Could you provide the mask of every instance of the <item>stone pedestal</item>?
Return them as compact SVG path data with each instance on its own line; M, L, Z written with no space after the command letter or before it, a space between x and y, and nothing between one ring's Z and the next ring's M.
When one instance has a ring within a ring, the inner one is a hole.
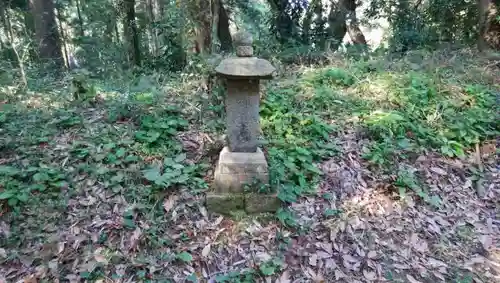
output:
M227 94L226 103L228 146L221 151L215 172L213 191L207 194L206 202L208 210L220 213L227 214L236 210L244 210L248 213L271 212L278 210L280 202L275 195L257 193L258 189L250 187L250 191L245 191L245 187L256 183L269 184L268 166L263 152L258 147L258 140L260 129L259 104L260 100L259 85L259 79L270 78L275 69L268 61L253 57L252 38L248 33L236 33L233 39L238 57L225 59L216 67L216 72L227 80Z
M244 193L244 188L245 184L250 184L257 180L265 184L269 183L268 167L267 162L263 153L259 148L256 152L231 152L227 146L220 152L218 163L216 167L214 178L214 185L218 193Z
M208 210L224 214L237 210L243 210L248 213L271 212L276 211L280 205L279 199L275 195L263 194L245 191L245 184L254 184L256 179L263 184L268 184L269 180L268 167L265 157L262 151L257 148L256 152L231 152L227 146L220 153L214 176L214 192L207 194L206 202Z

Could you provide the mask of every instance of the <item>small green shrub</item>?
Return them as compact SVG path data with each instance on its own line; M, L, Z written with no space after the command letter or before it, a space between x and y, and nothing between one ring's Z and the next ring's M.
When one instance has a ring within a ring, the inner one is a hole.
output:
M338 68L327 68L329 69L324 69L317 72L312 73L312 75L306 76L305 81L307 85L315 87L319 86L340 87L348 87L353 85L356 81L354 76L345 70Z
M163 168L156 167L142 171L144 178L160 188L169 188L175 186L185 186L194 190L203 189L207 188L207 185L203 178L203 170L207 166L202 164L194 165L189 165L185 163L186 156L185 154L181 154L174 158L176 159L166 157L163 163Z
M68 183L66 180L66 175L54 168L46 167L29 167L24 169L20 169L12 166L0 166L0 181L3 190L0 193L0 200L6 201L8 206L16 208L22 203L26 203L34 192L42 192L46 193L50 190L58 190L68 187Z
M136 140L142 143L153 145L157 142L162 141L168 141L181 130L187 129L188 122L184 119L177 115L161 116L147 115L140 118L140 126L141 130L137 131L135 135Z
M409 189L416 193L422 200L436 207L440 207L441 203L441 199L436 195L432 196L428 194L427 190L424 189L422 184L418 180L415 175L414 172L404 168L400 168L397 174L397 177L394 184L398 190L399 194L401 198L405 198L407 189Z

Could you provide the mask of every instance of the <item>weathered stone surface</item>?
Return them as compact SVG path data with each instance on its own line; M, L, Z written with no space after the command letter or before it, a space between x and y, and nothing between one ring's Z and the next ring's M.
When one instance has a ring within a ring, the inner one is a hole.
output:
M244 210L244 201L245 199L243 194L233 194L225 193L221 194L217 193L207 193L206 198L206 206L209 211L228 215L231 211Z
M253 37L251 33L244 31L239 31L232 36L233 44L236 46L252 46L253 42Z
M258 144L258 139L260 123L259 118L259 86L258 81L250 80L228 80L227 87L228 94L226 98L226 119L228 140L230 151L235 152L256 152Z
M218 74L229 78L230 79L256 79L271 78L272 74L276 69L267 61L253 57L253 39L251 34L247 32L238 32L233 36L233 40L238 58L228 58L222 61L215 69Z
M266 60L253 57L238 57L236 58L229 58L225 59L217 66L215 70L218 74L229 78L238 79L260 79L271 78L275 68Z
M250 184L256 179L263 183L269 183L269 178L267 162L263 153L259 148L255 153L237 152L231 152L227 146L220 152L219 159L215 172L214 181L214 188L217 193L243 193L245 184Z
M236 53L238 57L252 57L253 55L253 47L251 46L237 46L236 49Z
M280 200L278 199L276 195L264 194L253 193L245 194L245 211L248 213L274 212L278 210L281 204Z

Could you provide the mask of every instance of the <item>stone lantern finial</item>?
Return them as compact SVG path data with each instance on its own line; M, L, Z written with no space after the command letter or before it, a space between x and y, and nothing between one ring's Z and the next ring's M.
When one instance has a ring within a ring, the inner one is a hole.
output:
M239 57L253 57L253 38L251 34L247 32L243 31L240 31L233 36L233 41L236 48L236 55Z

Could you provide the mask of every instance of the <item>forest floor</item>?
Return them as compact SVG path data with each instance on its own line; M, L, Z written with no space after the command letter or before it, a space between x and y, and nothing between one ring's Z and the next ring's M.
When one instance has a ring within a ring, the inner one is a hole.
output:
M279 66L278 77L263 86L261 117L264 147L270 165L271 181L284 205L276 214L250 215L235 213L229 216L212 214L204 208L204 193L209 189L224 127L223 97L217 88L210 98L204 92L196 75L184 75L168 81L154 75L105 82L87 81L92 94L74 102L71 98L68 81L40 80L27 91L14 84L0 86L0 282L350 282L500 282L500 170L496 137L499 133L498 101L500 94L500 71L495 64L468 50L450 52L414 53L399 59L376 58L368 60L335 59L325 67Z

